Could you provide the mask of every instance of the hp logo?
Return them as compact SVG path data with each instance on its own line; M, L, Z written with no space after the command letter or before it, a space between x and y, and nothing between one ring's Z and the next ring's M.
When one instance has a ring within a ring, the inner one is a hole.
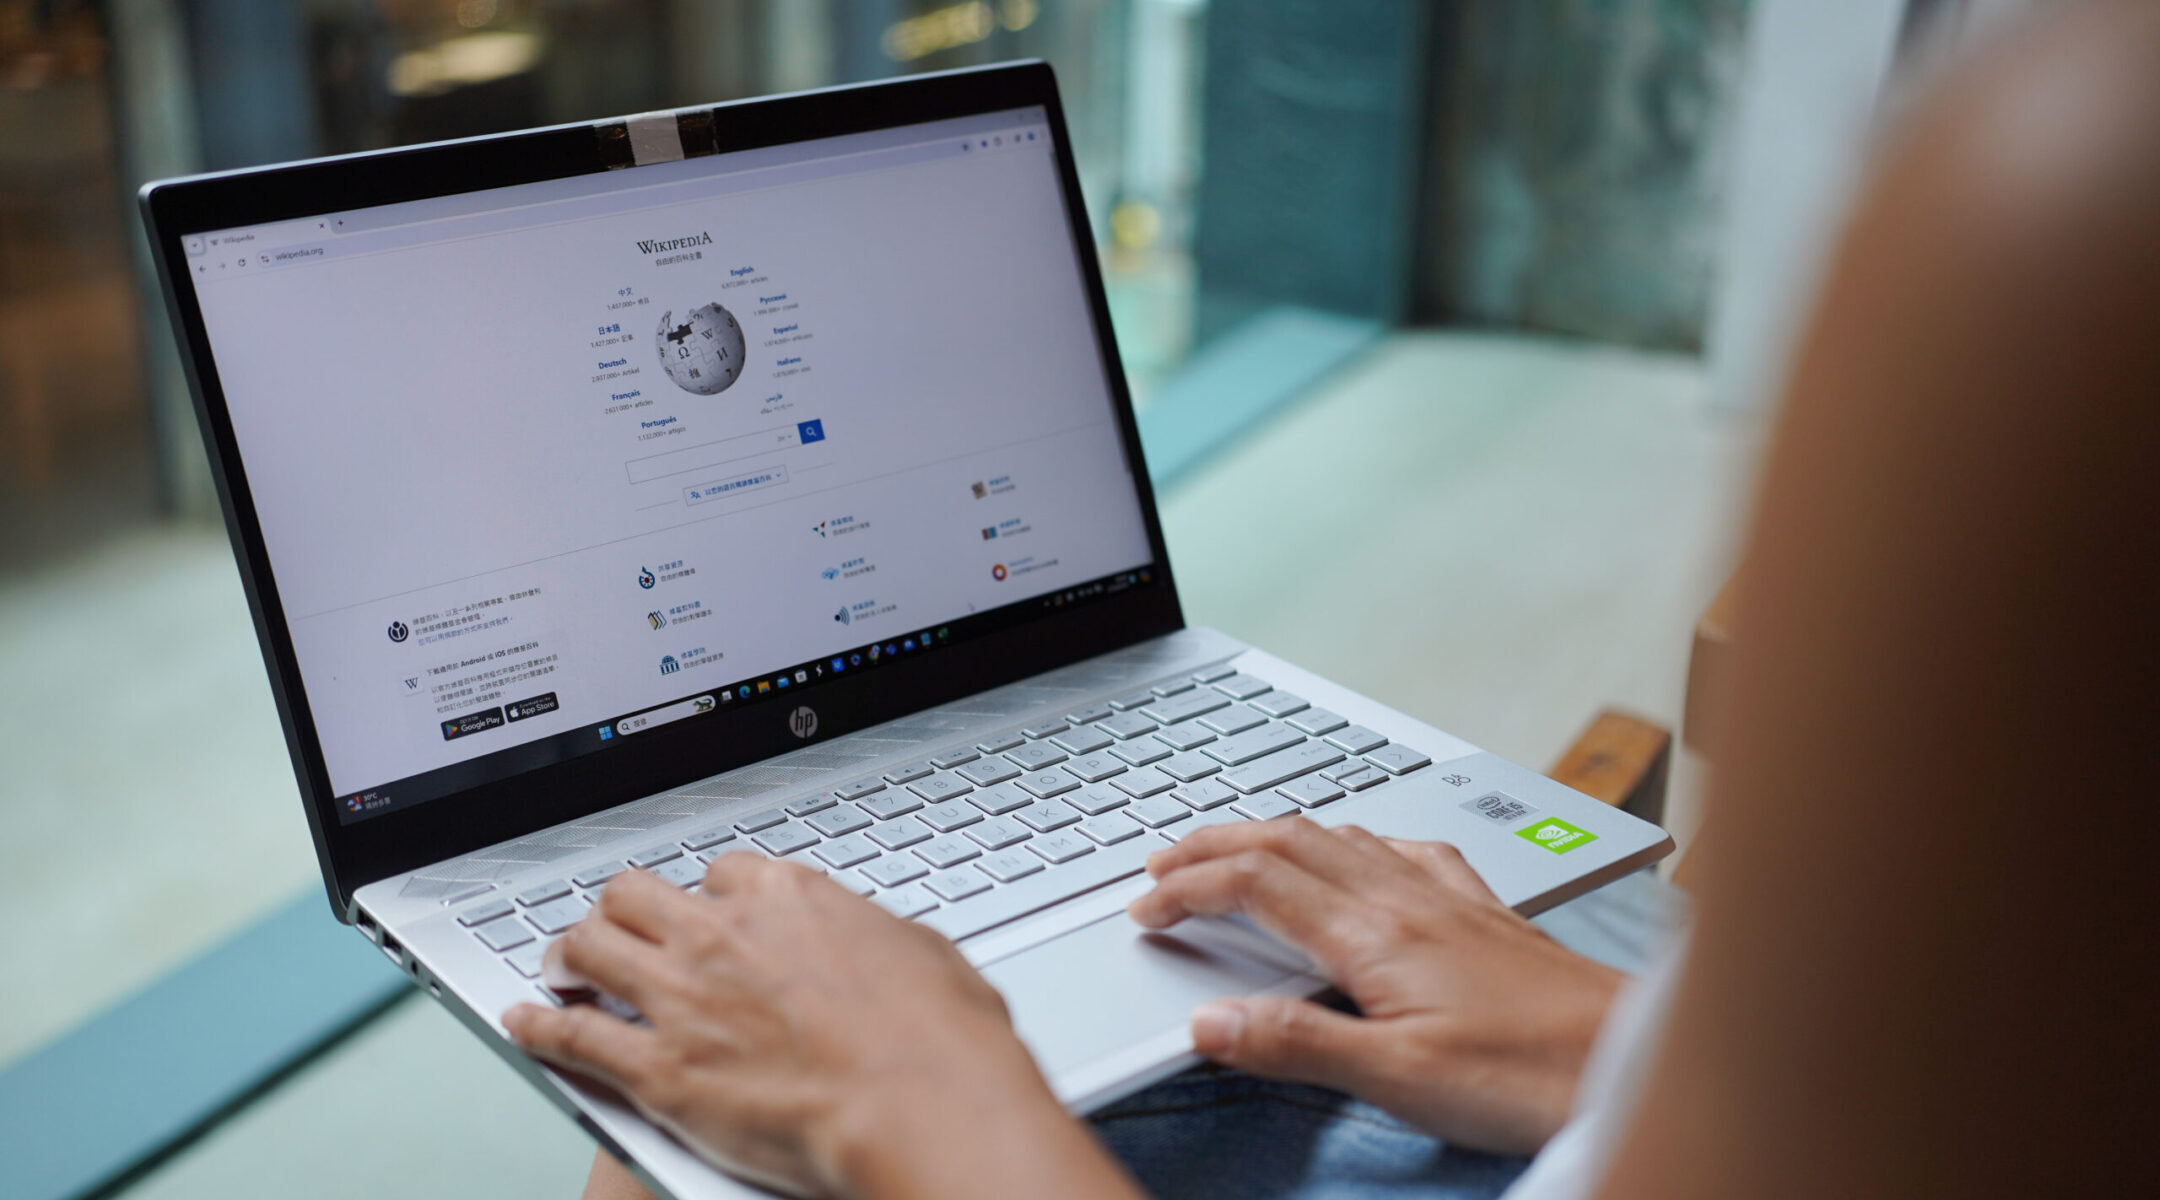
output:
M818 716L813 710L805 705L793 710L789 717L789 728L796 737L806 739L814 735L818 727Z

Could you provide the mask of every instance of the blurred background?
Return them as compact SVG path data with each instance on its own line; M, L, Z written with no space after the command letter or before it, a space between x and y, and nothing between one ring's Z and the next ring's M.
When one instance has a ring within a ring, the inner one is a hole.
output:
M1057 69L1122 352L1133 381L1188 612L1502 753L1542 766L1596 707L1614 702L1678 725L1690 628L1730 569L1769 386L1810 257L1858 163L1892 62L1989 3L1803 0L0 0L0 962L0 1103L31 1104L21 1078L87 1038L277 919L345 948L323 905L294 783L132 201L144 180L1036 56ZM394 978L354 1003L380 1020L346 1023L170 1128L84 1155L94 1166L38 1195L95 1190L178 1196L305 1186L313 1194L571 1194L590 1145L431 1005L408 1003ZM337 1131L364 1113L373 1150L323 1165Z

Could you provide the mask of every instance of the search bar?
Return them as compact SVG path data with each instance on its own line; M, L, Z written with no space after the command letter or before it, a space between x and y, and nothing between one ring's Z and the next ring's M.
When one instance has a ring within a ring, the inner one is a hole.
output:
M617 733L624 736L711 711L716 705L715 696L708 694L623 719L615 725Z
M811 420L703 443L670 452L629 460L624 464L631 484L640 484L669 476L708 469L790 448L822 441L824 437L821 420Z

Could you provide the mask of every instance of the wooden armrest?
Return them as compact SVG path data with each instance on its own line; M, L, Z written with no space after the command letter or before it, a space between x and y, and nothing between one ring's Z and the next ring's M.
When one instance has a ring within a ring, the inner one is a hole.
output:
M1601 710L1547 773L1551 779L1654 823L1662 820L1673 738L1669 730L1651 721L1616 710Z

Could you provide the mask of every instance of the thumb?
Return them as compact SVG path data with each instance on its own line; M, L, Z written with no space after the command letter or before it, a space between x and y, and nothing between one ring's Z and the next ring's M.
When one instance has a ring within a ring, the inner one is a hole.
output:
M1366 1021L1296 998L1255 996L1213 1001L1196 1009L1192 1018L1192 1034L1195 1051L1210 1060L1262 1076L1354 1091L1358 1081L1366 1076L1376 1050L1376 1030Z

